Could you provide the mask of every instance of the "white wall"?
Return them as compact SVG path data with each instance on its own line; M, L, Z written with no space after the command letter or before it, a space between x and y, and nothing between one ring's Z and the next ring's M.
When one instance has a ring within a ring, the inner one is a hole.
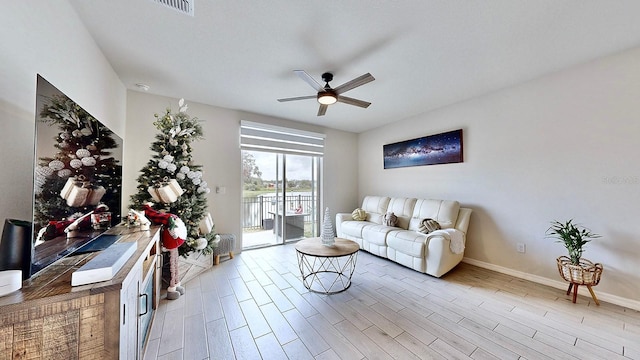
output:
M474 209L469 229L466 257L509 272L525 274L542 282L560 280L555 263L556 256L565 254L564 246L544 237L551 220L575 219L603 237L588 244L584 257L604 264L603 280L594 291L618 302L629 300L637 306L640 302L640 210L637 202L640 194L640 146L640 48L544 77L533 81L366 132L359 135L359 197L369 194L452 199ZM382 145L460 128L464 129L464 163L383 170ZM516 243L526 243L526 254L516 252Z
M217 194L213 191L208 196L209 209L216 224L216 231L220 233L233 233L239 237L241 233L240 203L242 194L241 179L241 157L239 145L239 126L241 119L327 134L327 151L324 157L325 186L328 190L325 194L325 206L329 206L335 214L334 209L350 209L357 200L357 134L310 126L305 124L248 113L235 111L192 102L185 100L189 106L188 114L203 121L204 140L193 142L194 162L203 166L205 179L213 190L217 186L226 186L226 194ZM167 107L171 107L173 112L178 110L178 100L129 90L127 98L127 132L130 136L125 143L123 182L124 203L129 203L129 198L136 190L136 180L140 171L152 155L150 147L158 131L153 125L154 113L163 113ZM238 240L236 252L241 250L241 244Z
M2 50L0 54L0 133L2 137L0 163L0 187L3 191L0 197L0 221L6 218L31 220L34 152L36 73L41 75L118 134L124 138L125 122L126 90L73 10L66 0L45 1L13 1L4 3L0 15Z

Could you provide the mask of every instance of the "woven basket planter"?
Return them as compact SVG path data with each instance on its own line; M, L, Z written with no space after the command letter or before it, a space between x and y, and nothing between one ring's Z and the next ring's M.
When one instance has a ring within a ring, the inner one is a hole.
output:
M600 281L603 270L602 264L598 263L594 263L585 259L580 259L579 265L571 264L570 258L566 256L561 256L557 258L557 264L558 270L562 278L568 282L578 285L586 285L593 286L597 285Z

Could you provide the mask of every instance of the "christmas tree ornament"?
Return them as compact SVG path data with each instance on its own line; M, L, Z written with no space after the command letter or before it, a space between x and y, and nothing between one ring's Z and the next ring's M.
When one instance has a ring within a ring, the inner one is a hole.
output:
M155 202L161 202L167 204L175 202L184 192L184 191L176 179L165 180L158 186L151 186L147 189L149 193Z
M199 225L199 230L200 234L207 234L211 233L215 226L213 219L210 213L206 213L206 215L200 220Z
M202 250L207 247L208 243L208 240L205 238L199 238L197 239L196 240L195 249L198 250Z
M57 172L58 177L63 178L67 178L72 175L72 171L69 169L62 169Z
M91 156L91 152L89 150L80 148L82 149L78 149L75 153L76 157L81 159L87 157Z
M95 166L97 162L95 158L88 156L90 157L85 157L81 159L82 166L83 165L89 167Z
M82 167L82 161L78 159L72 159L69 164L72 168L77 169L81 167Z
M65 166L63 162L59 160L51 160L53 161L49 162L49 167L55 171L57 171L63 169Z
M53 168L46 166L48 167L42 166L41 165L36 167L36 174L39 175L46 177L50 176L54 173L54 169L51 169Z

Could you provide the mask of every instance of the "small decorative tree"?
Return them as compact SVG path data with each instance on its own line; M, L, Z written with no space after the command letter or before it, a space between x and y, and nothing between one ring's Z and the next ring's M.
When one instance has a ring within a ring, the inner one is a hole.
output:
M212 253L215 239L215 233L214 229L207 233L200 231L200 222L207 214L207 203L206 196L210 191L207 183L203 179L202 166L193 163L191 141L203 139L202 126L197 118L190 117L186 112L188 107L182 98L179 103L179 112L173 114L168 107L163 115L155 114L155 127L160 131L151 145L153 156L141 170L141 175L137 178L138 184L138 192L131 196L131 208L141 209L147 203L152 202L154 210L167 212L178 216L186 225L188 234L184 244L178 248L180 255L187 257L192 252L197 251L207 254Z
M325 211L321 233L322 244L326 246L332 246L335 242L335 235L333 229L333 225L331 219L329 208L327 207Z

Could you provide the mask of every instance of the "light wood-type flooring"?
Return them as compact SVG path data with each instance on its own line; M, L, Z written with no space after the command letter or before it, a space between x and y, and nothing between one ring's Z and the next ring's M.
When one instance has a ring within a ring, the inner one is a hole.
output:
M174 301L162 300L153 324L144 359L349 359L640 359L640 312L603 302L596 307L586 288L581 287L576 305L563 291L462 263L448 274L439 279L409 269L362 251L359 252L352 286L345 292L333 295L322 295L308 292L301 283L294 244L242 252L231 260L225 260L186 284L186 294ZM606 281L606 268L602 281Z

